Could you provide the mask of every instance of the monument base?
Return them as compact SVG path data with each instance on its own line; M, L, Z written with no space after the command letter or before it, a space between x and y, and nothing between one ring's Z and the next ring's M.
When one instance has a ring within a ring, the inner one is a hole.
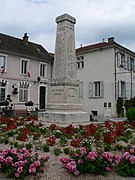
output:
M88 112L78 111L72 111L74 112L68 111L63 112L61 111L52 111L48 110L44 112L39 112L38 115L38 120L40 120L47 125L50 125L54 123L58 125L59 126L64 127L70 125L68 124L77 125L81 124L83 125L90 124L89 115L89 113Z

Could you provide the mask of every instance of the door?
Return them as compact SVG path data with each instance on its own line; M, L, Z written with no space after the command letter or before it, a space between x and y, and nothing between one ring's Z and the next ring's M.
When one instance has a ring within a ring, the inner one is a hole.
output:
M46 87L42 86L40 86L40 94L39 92L40 96L39 98L40 102L39 105L40 103L40 109L45 109L46 95Z

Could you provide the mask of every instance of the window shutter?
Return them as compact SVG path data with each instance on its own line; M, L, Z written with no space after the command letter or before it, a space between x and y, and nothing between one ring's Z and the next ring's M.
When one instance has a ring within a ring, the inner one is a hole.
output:
M125 69L128 69L128 57L126 55L125 60Z
M119 52L117 55L117 66L120 67L121 63L121 54Z
M118 97L121 97L121 80L118 80Z
M93 97L93 82L89 82L88 87L88 97Z
M79 97L83 97L83 82L80 82L79 87Z
M131 98L131 83L128 83L128 98Z
M129 85L126 81L126 98L129 98Z
M104 85L103 81L100 81L100 97L103 97L104 95Z

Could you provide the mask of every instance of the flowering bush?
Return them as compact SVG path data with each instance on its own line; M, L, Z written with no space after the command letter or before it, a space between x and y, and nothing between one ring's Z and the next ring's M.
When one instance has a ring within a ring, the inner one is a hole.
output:
M77 138L78 139L72 139L70 145L76 148L78 148L82 146L82 140L81 140Z
M39 157L38 153L33 154L35 155L31 155L32 153L32 151L25 148L19 149L13 148L9 148L11 149L1 150L0 151L0 167L1 171L5 172L7 177L10 178L12 177L16 177L16 179L24 179L24 177L30 175L28 174L32 174L36 175L37 172L44 172L44 165L46 160L47 162L48 158L47 156L44 156L40 158Z
M70 157L64 157L60 158L60 161L66 166L64 166L69 172L75 174L73 175L78 175L81 173L87 173L99 175L97 174L106 175L107 175L107 172L111 171L113 167L113 166L118 164L120 160L120 156L118 155L114 155L110 152L105 152L101 155L96 151L87 152L85 147L82 147L75 153Z
M54 146L54 145L56 142L56 138L54 136L50 136L50 137L46 139L46 144L50 146Z
M117 173L121 176L125 176L126 177L130 176L131 177L135 177L135 146L134 146L130 148L129 152L125 152L122 156L121 159L116 168Z

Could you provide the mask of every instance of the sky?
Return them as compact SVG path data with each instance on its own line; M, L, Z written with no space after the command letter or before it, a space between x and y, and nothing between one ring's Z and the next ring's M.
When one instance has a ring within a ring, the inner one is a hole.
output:
M56 31L57 25L55 21L56 17L61 15L67 13L74 17L76 19L75 30L75 40L76 48L80 47L80 45L84 46L100 42L104 40L107 41L109 37L114 37L116 42L122 45L135 52L135 0L0 0L0 33L6 34L14 37L21 38L23 37L24 33L27 33L30 41L36 43L40 44L49 52L55 52L55 47Z

